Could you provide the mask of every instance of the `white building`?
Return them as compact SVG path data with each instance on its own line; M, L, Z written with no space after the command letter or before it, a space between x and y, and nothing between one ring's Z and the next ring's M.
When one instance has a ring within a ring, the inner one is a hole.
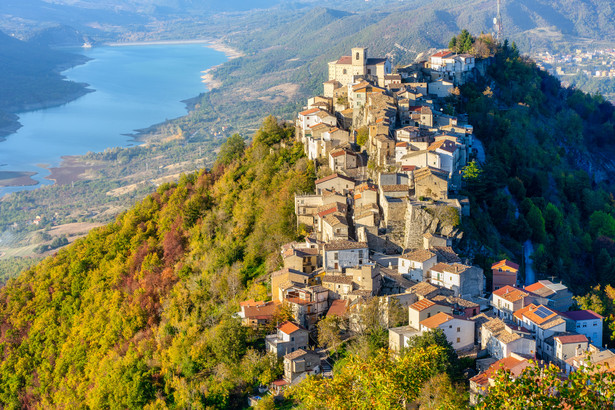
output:
M474 344L475 322L458 317L455 317L449 314L442 312L420 322L420 330L424 332L438 329L442 329L447 339L455 350L464 350L472 348Z
M425 249L420 249L415 251L407 253L399 257L398 264L398 273L404 275L408 275L410 279L419 282L429 279L428 271L437 263L437 257L435 253Z
M566 322L566 327L567 331L585 335L593 345L601 347L603 342L603 317L591 310L581 310L579 311L573 311L563 312L562 315Z
M369 249L366 242L357 242L345 240L339 240L324 244L323 257L324 268L326 271L335 270L339 271L345 268L351 268L360 266L369 263Z

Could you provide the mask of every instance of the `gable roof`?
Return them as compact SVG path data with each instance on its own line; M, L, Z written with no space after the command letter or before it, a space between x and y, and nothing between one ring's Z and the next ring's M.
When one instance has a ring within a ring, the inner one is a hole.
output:
M429 250L423 249L419 249L412 252L408 252L408 253L402 255L400 258L407 259L412 261L421 262L421 263L426 261L436 256L437 255Z
M305 350L301 349L299 349L291 353L286 354L284 357L285 361L286 359L291 360L295 360L301 358L301 357L310 355L313 356L317 356L319 355L315 352L309 352Z
M278 326L278 330L288 335L289 335L295 332L303 329L302 327L296 324L289 321L287 321L282 323L282 324Z
M436 53L431 56L432 57L442 57L440 58L447 57L453 55L453 53L449 50L443 50L441 51Z
M249 319L255 319L268 320L272 318L275 312L279 305L279 302L275 302L271 301L266 303L262 305L253 305L243 306L244 318Z
M511 268L518 271L519 269L519 265L506 259L505 259L493 264L491 267L492 270L500 268L505 266L509 268Z
M323 183L336 178L340 178L350 182L354 182L356 181L352 178L348 177L335 173L334 174L324 177L315 181L316 186L317 185Z
M351 65L352 63L352 57L350 56L342 56L337 60L336 64L341 65Z
M327 313L327 316L342 316L346 313L347 305L347 301L342 299L337 299L332 302L332 303Z
M318 112L322 110L319 108L313 108L308 110L300 112L299 114L304 116L317 113Z
M580 310L578 311L574 311L562 312L562 315L570 319L575 321L588 320L603 319L603 317L595 312L591 310Z
M455 319L455 317L451 315L447 314L443 312L440 312L435 315L420 322L421 325L431 329L434 329L447 322L451 320Z
M514 357L510 356L497 361L490 366L487 370L477 375L470 379L471 381L485 387L489 383L489 379L493 378L497 371L501 369L510 371L515 377L519 375L524 368L531 364L526 360L520 360Z
M321 278L322 283L328 282L326 283L333 283L351 285L353 282L353 277L349 276L335 275L325 275Z
M493 294L498 296L510 302L515 302L524 298L528 296L529 294L519 289L509 285L508 285L494 291Z
M324 244L325 251L338 250L342 250L361 249L368 248L368 244L365 242L358 242L346 240L338 240L336 241L332 241L328 243ZM367 257L367 255L364 256Z
M564 335L556 336L555 335L554 340L558 340L559 342L563 344L578 343L587 343L588 341L587 337L585 335L579 334L572 334L570 335Z
M436 305L434 302L426 298L423 299L418 301L411 305L410 304L410 308L419 312Z

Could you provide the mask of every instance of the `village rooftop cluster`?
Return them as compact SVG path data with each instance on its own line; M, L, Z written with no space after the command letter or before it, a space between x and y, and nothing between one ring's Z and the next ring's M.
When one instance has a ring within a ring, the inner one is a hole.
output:
M443 113L442 106L457 86L482 74L489 61L444 50L430 56L429 60L398 69L394 75L388 58L369 58L365 48L353 48L350 55L329 63L329 80L324 83L324 95L311 98L296 120L296 137L323 176L315 182L315 191L295 196L295 210L299 229L309 233L304 241L285 244L281 250L283 268L271 274L272 301L244 301L238 314L245 326L260 328L272 323L282 305L292 313L292 320L273 324L278 331L266 337L266 349L284 360L284 378L269 386L274 396L313 373L333 377L327 351L313 347L318 322L328 316L344 317L347 324L347 338L362 328L361 310L376 299L381 319L389 329L389 348L396 353L407 346L412 337L440 328L459 355L476 357L480 373L471 379L472 403L487 392L495 370L504 367L516 375L534 359L556 363L564 374L578 368L589 351L596 362L615 362L615 354L602 349L602 317L591 311L570 311L573 296L564 285L545 280L520 288L519 265L505 259L492 265L493 285L487 290L484 270L459 256L452 246L460 237L459 222L470 214L469 200L458 195L463 169L471 158L481 158L481 146L473 135L473 127L462 119ZM406 326L394 327L390 313L394 307L402 310ZM361 147L356 143L361 128L366 135Z

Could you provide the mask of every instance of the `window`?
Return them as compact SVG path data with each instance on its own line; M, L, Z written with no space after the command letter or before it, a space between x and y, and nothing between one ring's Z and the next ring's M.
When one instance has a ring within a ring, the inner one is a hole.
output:
M428 312L427 317L428 319L431 315L431 312Z
M457 343L460 343L460 338L457 338Z
M371 69L367 69L367 74L370 75L371 75Z
M358 60L360 59L360 55L358 51L356 54L356 55L355 59Z
M584 328L587 327L587 323L583 323L583 326Z
M333 257L334 260L338 260L339 257L338 252L334 252Z
M343 71L344 76L345 75L347 74L347 70L345 68Z
M294 337L291 337L291 342L294 341Z
M359 250L359 258L362 259L363 257L363 250ZM402 264L403 266L403 263Z
M460 332L460 327L457 327L457 332Z

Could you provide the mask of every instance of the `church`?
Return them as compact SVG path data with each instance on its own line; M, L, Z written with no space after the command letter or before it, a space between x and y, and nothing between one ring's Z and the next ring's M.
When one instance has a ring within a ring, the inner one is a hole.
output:
M350 56L342 56L339 60L328 63L329 73L329 81L332 82L338 81L343 87L356 82L356 77L360 77L369 81L381 87L385 87L385 76L391 74L392 66L388 58L368 58L367 53L367 48L352 48L352 52Z

